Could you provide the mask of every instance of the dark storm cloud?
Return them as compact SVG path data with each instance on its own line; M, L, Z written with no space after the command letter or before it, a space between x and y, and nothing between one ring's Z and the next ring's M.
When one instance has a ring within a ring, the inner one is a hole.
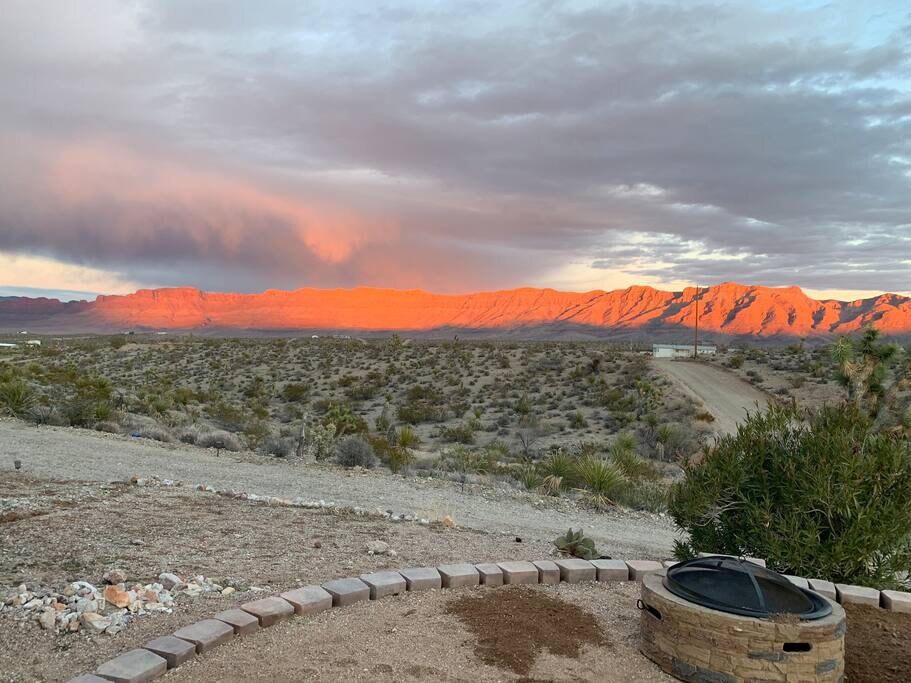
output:
M813 9L759 9L756 3L698 4L556 2L399 4L177 1L125 5L97 0L71 18L34 3L0 9L0 72L8 86L0 95L0 134L8 151L0 161L0 250L39 251L67 260L127 270L162 284L194 284L221 289L369 284L456 290L541 283L571 261L671 281L742 281L832 289L908 289L911 253L911 16L890 10L874 21L849 3ZM64 23L86 24L85 40Z

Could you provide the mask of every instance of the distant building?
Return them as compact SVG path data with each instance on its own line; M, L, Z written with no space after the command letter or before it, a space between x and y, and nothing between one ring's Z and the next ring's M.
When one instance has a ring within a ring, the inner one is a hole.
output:
M33 340L28 340L24 343L29 346L41 346L42 343L41 340L35 339L31 339Z
M694 348L693 344L653 344L652 351L653 358L681 358L692 357ZM714 345L697 345L697 351L698 355L715 355L718 348Z
M0 349L13 349L18 347L18 344L14 343L0 343Z

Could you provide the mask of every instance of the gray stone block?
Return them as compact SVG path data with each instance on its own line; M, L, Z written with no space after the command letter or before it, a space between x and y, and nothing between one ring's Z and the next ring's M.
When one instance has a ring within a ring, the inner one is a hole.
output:
M800 577L789 575L784 575L791 583L801 588L805 589L809 589L809 583L807 579Z
M537 567L530 562L520 561L511 561L498 563L498 564L503 573L505 584L537 584L539 580L538 571Z
M315 614L326 610L332 607L333 603L333 598L331 594L321 587L317 585L310 585L282 593L280 597L290 603L293 607L297 615Z
M548 560L541 560L531 562L536 568L538 572L538 582L542 584L556 584L560 582L560 569L555 562Z
M235 608L223 611L214 615L215 619L222 621L230 625L234 630L235 635L245 635L259 630L260 626L258 617L242 609Z
M406 591L407 587L405 579L397 572L391 571L383 571L360 575L360 579L369 586L369 599L374 600L387 596L399 594Z
M288 601L276 596L271 596L246 603L241 605L240 609L251 614L257 618L261 627L268 627L283 619L288 618L294 614L294 608Z
M911 613L911 593L907 592L891 590L883 590L881 593L881 603L882 607L889 611L907 613Z
M499 566L493 563L482 563L474 566L478 572L481 585L494 586L503 586L503 573Z
M880 606L880 591L876 589L867 587L843 584L836 584L837 601L841 604L860 604L878 607Z
M630 579L630 572L629 568L625 562L621 560L609 559L600 559L598 560L592 560L591 563L596 569L597 575L597 581L601 582L608 581L626 581Z
M654 573L662 569L661 563L656 561L644 560L630 560L626 562L629 572L630 580L641 581L646 574Z
M325 590L332 595L333 606L345 606L370 599L370 590L369 586L358 578L344 578L330 581L322 585Z
M173 635L178 638L194 643L198 654L202 654L230 640L234 637L233 627L221 621L214 619L205 619L177 630Z
M837 597L837 593L835 584L826 580L818 579L807 579L811 590L831 600L835 601Z
M438 570L432 567L413 567L401 571L400 574L405 578L408 591L418 591L436 589L442 588L442 578Z
M477 586L480 582L479 572L474 565L467 563L442 565L437 568L441 576L442 587L447 588L454 588L468 586Z
M596 567L592 562L578 558L566 558L557 561L556 564L559 569L561 580L568 583L576 583L597 580L597 571Z
M165 659L169 669L174 668L194 657L196 654L196 646L192 643L173 636L168 635L154 639L142 647Z
M167 660L145 649L134 649L102 664L97 668L96 672L99 676L115 683L146 683L164 674L167 670Z

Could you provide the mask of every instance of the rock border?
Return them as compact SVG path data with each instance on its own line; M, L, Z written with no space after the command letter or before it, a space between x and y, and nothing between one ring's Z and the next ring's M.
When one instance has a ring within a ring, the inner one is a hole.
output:
M586 560L567 558L556 561L538 560L528 562L504 561L489 563L451 563L433 567L412 567L396 571L391 570L338 579L294 589L281 594L251 601L181 628L100 664L94 672L71 678L68 683L146 683L211 649L283 620L316 613L364 601L373 601L410 591L431 590L450 590L457 587L496 586L518 583L542 584L590 582L641 581L644 576L662 571L676 563L647 560ZM796 585L810 588L842 604L864 604L898 612L911 613L911 593L832 583L822 580L787 576Z

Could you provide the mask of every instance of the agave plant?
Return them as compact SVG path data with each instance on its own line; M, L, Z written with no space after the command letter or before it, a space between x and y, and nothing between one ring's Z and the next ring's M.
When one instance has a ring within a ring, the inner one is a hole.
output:
M598 559L600 555L596 548L593 540L589 538L585 537L582 528L575 532L571 527L566 534L557 538L553 541L554 545L559 552L564 555L589 560Z

